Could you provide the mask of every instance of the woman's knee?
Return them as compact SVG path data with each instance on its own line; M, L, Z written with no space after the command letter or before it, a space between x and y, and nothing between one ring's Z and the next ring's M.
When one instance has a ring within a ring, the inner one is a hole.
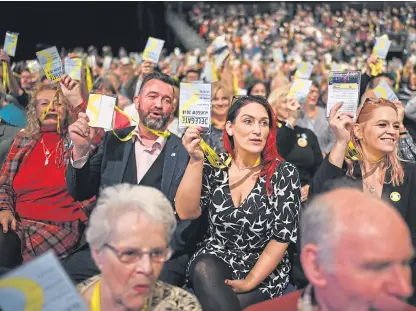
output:
M22 263L21 242L18 236L14 231L10 230L6 233L0 230L0 267L8 268L12 268L16 267Z
M212 254L203 254L198 256L197 256L191 264L190 269L190 276L191 280L205 280L215 278L220 278L224 279L228 277L229 272L230 272L226 264L220 259L216 256Z

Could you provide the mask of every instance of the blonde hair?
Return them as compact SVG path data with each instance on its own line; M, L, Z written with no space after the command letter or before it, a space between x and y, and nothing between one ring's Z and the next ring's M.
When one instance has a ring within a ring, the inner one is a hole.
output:
M273 109L276 109L276 106L278 102L283 96L287 96L289 92L290 88L289 85L284 85L272 91L273 92L269 95L268 100L269 104L271 105Z
M271 87L271 91L273 91L277 89L285 86L289 86L289 84L290 84L288 80L285 76L281 76L278 75L272 80L271 84L270 89Z
M216 82L212 84L212 99L214 98L220 89L222 89L226 96L229 98L229 99L231 103L232 98L234 95L234 93L230 90L227 87L224 83L220 82Z
M171 115L171 119L176 118L174 117L179 117L179 110L178 112L179 106L179 96L180 92L179 87L175 86L173 86L173 96L174 110Z
M391 174L390 179L387 183L392 183L396 187L404 183L404 172L403 167L398 156L397 149L397 143L393 151L385 156L384 156L381 162L383 163L383 167L380 173L380 181L383 185L385 182L385 177L387 169L391 169ZM391 102L384 99L380 99L376 101L369 99L363 103L359 110L357 112L357 119L356 124L361 124L369 121L372 117L374 111L378 108L385 107L389 107L394 109L397 114L397 109L395 105ZM364 160L363 153L362 142L355 136L354 129L351 129L350 139L355 148L359 154L359 162ZM353 161L347 160L347 168L348 166L347 175L353 178L354 164L358 161Z
M41 123L37 116L36 111L37 95L41 92L50 90L58 92L59 100L62 103L67 107L67 116L64 125L64 130L66 130L69 125L71 121L70 119L69 106L68 102L64 96L60 88L58 83L52 84L38 84L31 94L30 100L26 110L27 123L26 127L22 132L22 137L33 138L41 133Z

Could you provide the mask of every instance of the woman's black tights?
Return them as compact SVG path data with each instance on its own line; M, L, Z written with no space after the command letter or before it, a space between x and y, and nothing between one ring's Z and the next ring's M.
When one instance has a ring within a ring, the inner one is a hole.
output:
M248 306L265 300L270 299L268 295L263 293L258 288L246 293L238 294L234 292L232 288L223 282L227 279L232 279L232 269L223 261L214 255L208 254L203 254L195 258L190 267L190 280L194 291L204 311L240 311Z
M4 233L0 224L0 267L10 269L14 268L18 266L22 263L21 242L19 238L15 232L10 229L7 233Z

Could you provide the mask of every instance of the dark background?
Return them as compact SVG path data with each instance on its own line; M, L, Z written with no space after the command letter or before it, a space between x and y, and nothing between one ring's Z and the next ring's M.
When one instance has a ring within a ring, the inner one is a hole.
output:
M166 40L165 46L168 50L172 49L173 38L165 23L164 12L164 2L60 2L56 1L50 2L9 2L1 1L0 8L1 15L0 22L0 45L3 45L5 31L19 32L16 54L16 60L35 59L36 45L42 43L49 45L56 45L59 51L62 47L71 48L80 46L86 49L91 45L97 46L100 53L102 45L110 45L113 49L113 53L118 54L119 46L124 46L128 52L141 52L144 48L148 37L152 36Z
M35 52L39 50L35 45L42 43L51 46L56 45L59 51L64 47L68 50L80 46L86 49L91 45L96 46L100 52L103 45L111 45L114 55L118 56L118 49L122 46L126 48L128 52L142 52L149 36L151 36L165 40L165 48L170 52L177 46L183 48L165 22L165 5L182 14L184 20L195 1L183 2L146 1L134 2L113 1L109 2L61 2L57 1L49 2L20 2L0 1L0 46L3 46L5 31L19 32L19 36L15 60L36 59ZM358 2L330 2L333 9L340 9L346 4L351 7L383 10L384 5L396 6L405 2ZM258 2L251 1L242 3L251 6L256 11L269 11L274 2ZM226 1L211 3L234 4L242 2ZM310 7L323 2L309 2ZM391 48L390 57L395 52ZM400 52L404 49L400 48Z

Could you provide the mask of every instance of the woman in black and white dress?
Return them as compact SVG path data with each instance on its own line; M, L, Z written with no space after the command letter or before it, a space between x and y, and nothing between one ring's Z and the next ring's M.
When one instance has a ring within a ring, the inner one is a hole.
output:
M231 164L219 166L208 161L199 145L200 139L198 128L188 128L183 138L183 142L190 155L190 161L178 190L176 198L176 208L178 216L182 219L191 219L207 215L209 226L207 235L190 261L188 268L189 281L204 310L227 311L240 310L256 302L280 296L288 283L291 266L287 247L291 243L296 243L299 218L300 194L299 174L295 167L281 158L277 153L275 141L276 126L272 108L262 96L245 96L237 99L232 105L228 113L224 136L224 144L228 154L224 153L220 155L223 162L228 163L227 158L231 157Z

